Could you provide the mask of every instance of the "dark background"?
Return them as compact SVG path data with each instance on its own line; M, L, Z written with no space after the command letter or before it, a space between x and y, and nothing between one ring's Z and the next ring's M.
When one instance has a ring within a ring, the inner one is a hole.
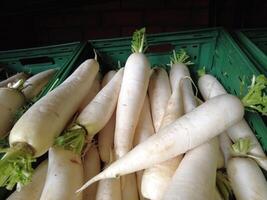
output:
M135 29L143 26L147 27L147 33L155 33L176 31L184 29L209 27L218 26L223 26L229 30L242 28L263 27L267 27L267 0L261 0L250 1L242 0L227 0L223 1L213 0L151 0L146 1L138 0L60 0L0 0L0 50L23 48L75 41L84 41L90 39L126 36L130 35Z

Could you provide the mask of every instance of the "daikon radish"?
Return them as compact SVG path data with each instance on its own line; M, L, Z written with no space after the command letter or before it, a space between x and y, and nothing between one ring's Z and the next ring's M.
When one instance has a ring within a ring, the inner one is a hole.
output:
M166 106L171 95L171 89L168 75L164 68L156 68L151 76L149 84L149 88L148 90L149 94L149 98L151 106L151 112L154 126L156 133L159 129L161 124L162 119L163 119Z
M87 180L93 177L99 173L101 168L100 158L99 155L97 147L93 145L90 148L86 153L83 160L84 172L84 180ZM83 200L95 200L98 186L98 183L96 183L92 185L92 187L86 189L83 193Z
M152 71L150 67L149 61L143 53L147 47L145 33L145 28L137 31L133 34L132 47L132 54L128 58L125 65L124 74L123 78L117 106L116 117L115 133L114 138L114 145L115 149L116 157L119 158L126 154L132 147L133 143L135 129L138 122L138 120L144 101L148 86L150 76Z
M110 149L113 149L114 147L114 140L115 124L116 116L115 111L114 111L110 119L104 128L101 130L100 131L98 135L98 146L100 157L103 162L108 163L110 162ZM116 73L115 71L109 71L104 77L101 84L102 88L111 80Z
M54 139L62 132L67 123L78 109L79 105L91 86L91 84L95 76L99 69L98 63L95 60L91 59L84 62L75 70L73 74L69 77L60 85L38 101L19 119L10 132L9 141L11 148L6 150L7 153L4 155L0 161L0 186L5 186L9 189L12 189L15 184L24 185L30 182L32 172L31 163L35 160L34 158L43 155L49 148L54 143Z
M100 83L101 77L100 73L98 73L94 80L89 92L88 93L87 95L82 102L79 108L79 112L81 112L92 100L97 94L100 90L101 88Z
M249 158L244 158L234 157L229 160L227 167L227 171L231 184L232 187L237 200L263 200L267 199L267 183L265 178L261 170L258 166L255 161Z
M171 79L172 93L166 107L163 119L162 120L160 128L161 129L173 122L181 116L182 116L184 112L183 106L183 97L181 87L181 82L185 77L189 77L190 75L186 65L182 62L186 62L187 58L189 58L183 50L177 54L176 54L175 50L172 58L171 56L171 64L172 62L170 74ZM165 192L170 182L172 177L176 170L182 158L182 155L171 159L163 163L161 163L145 170L143 175L142 182L142 194L147 198L153 200L158 200L162 199ZM156 191L155 188L159 188Z
M100 181L98 185L96 197L96 200L122 200L121 193L120 179L119 178L117 179L105 179ZM111 148L110 151L110 156L109 163L106 164L105 168L111 163L114 161L114 152Z
M82 193L76 194L75 190L81 186L83 182L83 167L82 162L80 156L72 151L68 150L58 147L51 147L49 150L49 157L48 170L46 179L44 187L41 195L40 200L82 200Z
M8 87L6 86L10 83L13 83L18 81L21 80L25 81L25 80L30 76L24 73L25 72L21 72L19 73L18 73L0 82L0 87Z
M140 115L138 123L136 128L134 140L134 146L135 146L141 143L151 136L155 132L154 129L151 115L150 108L149 100L147 94L145 100L145 101ZM138 189L139 197L140 200L143 200L144 198L141 191L141 187L143 172L143 170L136 172L137 184Z
M50 80L52 78L56 71L55 69L51 69L39 73L31 77L24 82L22 92L25 96L28 101L32 100L35 97L39 94L44 87Z
M233 126L228 128L227 132L229 136L232 140L234 142L241 138L249 138L253 144L253 148L250 149L249 153L255 156L260 157L266 157L264 152L262 148L254 134L247 123L243 118L241 121ZM222 94L226 94L227 92L226 91L216 78L211 75L205 74L199 78L198 85L198 86L203 97L206 100ZM245 97L249 98L251 98L251 100L259 98L260 93L261 92L257 90L261 90L266 86L263 86L267 84L267 79L263 76L259 76L256 80L251 82L253 82L250 88L250 90L247 96ZM264 166L267 166L267 160L266 158L266 164L265 162ZM243 103L244 105L244 101L242 101ZM265 170L267 169L266 167Z
M169 186L164 196L164 200L188 199L193 200L215 200L215 191L217 164L217 155L216 151L219 152L219 147L218 138L216 137L211 140L211 141L201 145L193 149L186 153L178 168L175 173Z
M223 95L210 99L190 112L184 115L152 136L142 143L133 148L132 150L123 157L113 163L107 168L99 174L90 180L81 188L77 192L82 191L92 183L105 178L113 178L147 168L172 158L208 141L242 119L244 113L244 109L241 102L235 97L231 95Z

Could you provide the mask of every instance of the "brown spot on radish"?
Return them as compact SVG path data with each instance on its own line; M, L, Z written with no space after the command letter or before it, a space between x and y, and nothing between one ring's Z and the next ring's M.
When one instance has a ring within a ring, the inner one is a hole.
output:
M77 160L73 159L70 159L71 162L76 164L80 164Z

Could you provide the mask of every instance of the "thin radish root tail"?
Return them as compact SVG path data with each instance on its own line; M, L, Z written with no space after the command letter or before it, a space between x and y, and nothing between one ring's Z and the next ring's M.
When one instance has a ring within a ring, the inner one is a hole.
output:
M267 117L267 96L264 92L265 89L267 85L267 79L264 75L260 74L262 75L257 76L257 78L254 74L252 78L251 85L249 86L249 90L247 94L242 98L242 102L246 108L250 111L255 111L259 112L263 115L266 115Z
M33 172L32 163L36 161L33 157L34 152L30 146L24 143L17 143L15 146L5 150L6 154L4 155L0 161L0 172L1 170L0 179L0 187L6 187L6 189L11 190L17 183L17 190L20 190L21 187L27 184L31 181L32 174Z
M204 66L198 70L197 69L197 73L198 77L201 77L205 75L206 73L206 67Z
M195 90L195 94L194 94L196 98L198 95L198 89L196 85L190 76L184 76L181 80L181 84L183 84L183 81L187 79L189 79L193 86L194 86Z
M143 53L147 50L148 46L146 36L146 29L145 27L139 30L137 30L133 33L131 49L133 53Z
M92 184L100 180L108 178L117 178L117 176L112 177L108 176L107 177L105 171L103 171L97 175L85 183L81 188L76 191L76 193L82 192L84 190Z
M175 50L173 50L173 54L170 58L171 62L171 64L177 64L182 63L186 65L193 65L194 63L188 60L190 57L186 52L184 49L180 49L180 50L177 54Z

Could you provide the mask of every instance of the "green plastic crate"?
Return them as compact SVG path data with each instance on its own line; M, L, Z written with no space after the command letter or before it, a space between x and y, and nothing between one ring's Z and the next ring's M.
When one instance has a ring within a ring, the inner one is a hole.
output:
M5 51L0 51L0 66L3 67L8 74L14 74L18 72L25 72L33 75L46 70L55 68L58 69L57 73L51 80L46 87L39 96L39 98L41 97L64 81L69 74L70 69L76 66L76 61L79 57L84 46L85 45L79 42L74 42L65 44L49 46L34 48L24 49ZM2 72L0 80L5 78Z
M259 70L266 75L267 75L267 28L262 28L264 29L247 29L236 31L236 38L238 42L238 43L242 49L247 55L254 63Z
M150 35L147 36L148 43L150 46L146 54L150 61L151 65L160 64L167 64L171 61L169 59L173 49L178 50L182 48L187 51L195 65L190 66L191 74L193 79L197 80L197 70L205 66L208 73L210 73L216 76L224 86L228 92L239 96L240 88L240 81L246 76L246 85L250 84L250 79L253 74L257 75L259 72L252 63L241 50L229 34L222 28L211 28L207 29L196 30ZM104 73L118 65L119 60L123 66L127 58L130 54L131 38L127 37L128 38L120 38L100 40L95 40L89 41L89 44L98 52L101 65L106 67L102 69ZM254 131L265 151L267 150L267 127L263 119L259 114L247 112L245 116L250 126Z

